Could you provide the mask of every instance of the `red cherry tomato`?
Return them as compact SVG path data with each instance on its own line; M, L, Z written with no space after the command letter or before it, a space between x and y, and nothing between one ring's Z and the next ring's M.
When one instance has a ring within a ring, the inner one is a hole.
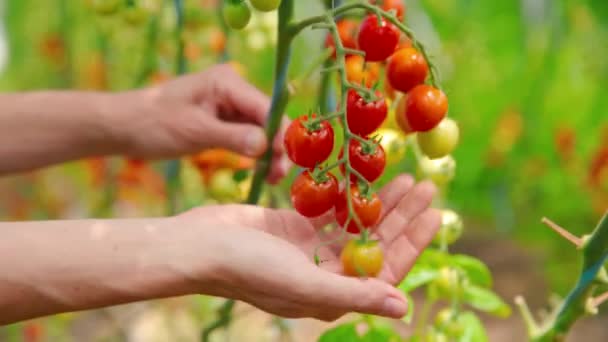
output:
M325 174L319 181L315 181L308 169L299 175L294 181L291 187L291 200L293 205L297 212L306 217L316 217L326 212L335 206L339 193L338 181L334 175L330 173Z
M394 53L389 60L386 71L388 80L393 88L399 91L406 93L416 86L424 83L428 73L428 65L422 54L415 49L410 47L401 49Z
M343 19L337 22L338 33L343 45L345 48L356 49L357 47L357 43L355 38L358 27L357 22L349 19ZM334 49L335 45L334 39L332 34L328 33L325 43L325 47ZM335 49L332 56L332 57L336 59Z
M370 196L364 196L360 191L358 186L352 183L350 186L351 197L354 214L359 218L361 225L365 228L370 229L374 229L379 220L382 208L382 204L377 195L372 193ZM344 226L348 218L348 207L346 197L346 190L344 189L338 197L336 204L336 219L338 224L342 227ZM356 234L360 233L360 229L353 217L349 223L347 230L350 233Z
M399 42L400 33L396 27L382 18L380 21L381 25L379 25L378 17L374 14L367 16L361 24L358 37L358 43L359 49L365 52L365 57L366 61L378 62L383 61L393 54Z
M347 118L348 126L352 133L365 137L379 128L386 119L388 112L388 107L386 101L382 96L380 92L376 92L378 99L375 101L366 102L364 98L356 91L352 89L348 91L347 100Z
M345 246L341 254L341 258L344 274L350 276L363 276L374 277L378 275L382 269L384 257L382 250L378 241L371 241L365 242L354 240L350 240Z
M289 158L296 164L302 167L309 168L313 168L318 164L326 160L332 152L334 143L334 134L333 129L329 122L324 120L314 127L309 130L304 124L309 120L309 115L304 115L291 122L285 134L284 143ZM316 114L312 114L310 118L316 118Z
M434 87L427 85L418 85L409 92L406 100L405 111L407 121L413 131L423 132L431 130L441 122L446 115L448 108L448 103L447 96L440 90Z
M384 149L380 144L371 143L370 146L364 146L357 140L354 139L350 141L349 148L349 158L352 168L359 172L368 182L372 182L378 179L384 171L386 164L386 157ZM351 179L354 183L358 179L354 174L351 174ZM344 163L341 167L341 171L345 173ZM343 151L341 151L339 159L343 157ZM370 152L366 150L370 148Z
M403 0L371 0L370 3L374 4L381 5L381 8L386 11L395 11L396 13L397 18L402 21L404 17L406 10L405 4L404 4Z

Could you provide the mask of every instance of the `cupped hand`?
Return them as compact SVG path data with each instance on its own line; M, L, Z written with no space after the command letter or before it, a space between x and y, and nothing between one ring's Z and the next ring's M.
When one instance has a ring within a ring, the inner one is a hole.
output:
M249 157L260 157L269 146L264 130L270 106L270 98L240 77L231 65L225 64L212 67L203 72L180 77L154 87L122 94L125 107L136 107L135 113L124 126L129 131L125 153L134 157L151 158L164 158L181 156L209 148L225 148ZM288 171L290 164L284 152L282 138L288 120L284 120L282 127L271 146L273 150L273 162L268 181L276 182Z
M438 211L429 207L436 190L432 183L424 182L414 185L413 178L404 175L396 178L379 193L384 209L381 222L374 237L380 241L385 255L384 268L377 279L352 278L343 275L339 255L341 248L339 244L321 248L318 252L323 264L319 267L313 263L314 249L321 241L332 240L335 236L322 236L318 230L334 220L333 213L329 213L320 218L309 220L290 210L274 210L251 206L234 205L230 206L197 208L180 216L183 220L211 219L218 227L214 233L224 253L218 260L219 265L213 278L210 294L246 301L268 312L285 317L313 317L325 320L334 320L348 312L360 312L398 318L406 314L407 304L403 294L395 287L405 276L421 252L430 242L440 226L440 215Z

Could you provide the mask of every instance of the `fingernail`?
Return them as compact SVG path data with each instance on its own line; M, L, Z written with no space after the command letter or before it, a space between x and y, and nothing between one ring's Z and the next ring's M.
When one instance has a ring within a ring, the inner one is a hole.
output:
M407 305L404 301L391 297L390 297L385 300L383 308L384 314L387 316L395 318L401 318L407 314Z
M260 130L252 130L245 139L245 153L250 156L257 156L261 155L264 151L266 143L266 137L264 133Z

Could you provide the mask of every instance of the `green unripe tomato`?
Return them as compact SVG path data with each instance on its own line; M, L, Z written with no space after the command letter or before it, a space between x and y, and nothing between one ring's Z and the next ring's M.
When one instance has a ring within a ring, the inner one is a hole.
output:
M453 243L461 237L463 230L463 223L459 215L455 212L448 209L446 209L441 211L442 217L442 224L439 233L435 237L433 241L434 245L441 245L442 241L449 245Z
M458 144L459 138L459 129L457 123L453 120L449 118L444 118L437 126L431 130L426 132L419 132L417 135L418 144L422 152L431 159L436 159L444 157L452 153Z
M116 13L120 7L123 1L121 0L92 0L92 7L95 12L100 15L110 15Z
M454 311L450 308L445 308L439 311L435 318L435 328L442 332L451 338L457 338L461 337L464 332L464 327L459 321L458 313Z
M228 26L234 29L239 30L243 29L247 26L251 19L251 10L247 4L244 0L224 0L224 4L222 10L223 16L225 21Z
M208 189L208 193L211 198L221 203L225 203L234 202L238 200L240 195L240 190L238 185L236 181L234 180L232 171L227 169L221 169L216 171L215 171L210 180Z
M460 298L463 294L463 286L460 275L458 270L450 267L444 267L439 270L439 275L431 284L436 296L439 298Z
M125 9L123 14L125 22L131 26L139 26L146 22L148 18L148 12L144 8L136 6L132 6Z
M445 186L448 183L453 179L455 175L456 163L452 156L447 156L443 158L431 160L423 156L419 159L417 167L417 176L421 179L428 179L434 182L439 187Z
M275 10L280 6L281 2L281 0L250 0L251 5L256 9L259 11L265 12L269 12Z

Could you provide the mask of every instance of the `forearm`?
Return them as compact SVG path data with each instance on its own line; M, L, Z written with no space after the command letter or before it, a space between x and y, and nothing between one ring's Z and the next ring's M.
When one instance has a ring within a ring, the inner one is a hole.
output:
M126 137L124 130L129 119L127 115L130 104L124 102L124 95L95 92L57 91L42 91L36 92L0 95L0 175L13 172L28 170L60 162L78 159L83 157L118 153Z
M130 302L189 294L204 288L205 274L213 274L211 261L213 256L206 257L205 248L187 248L195 243L205 246L206 238L201 229L179 227L174 219L139 219L135 220L93 220L11 223L0 223L0 297L0 325L55 313L96 308ZM192 269L192 260L196 260L197 270Z

